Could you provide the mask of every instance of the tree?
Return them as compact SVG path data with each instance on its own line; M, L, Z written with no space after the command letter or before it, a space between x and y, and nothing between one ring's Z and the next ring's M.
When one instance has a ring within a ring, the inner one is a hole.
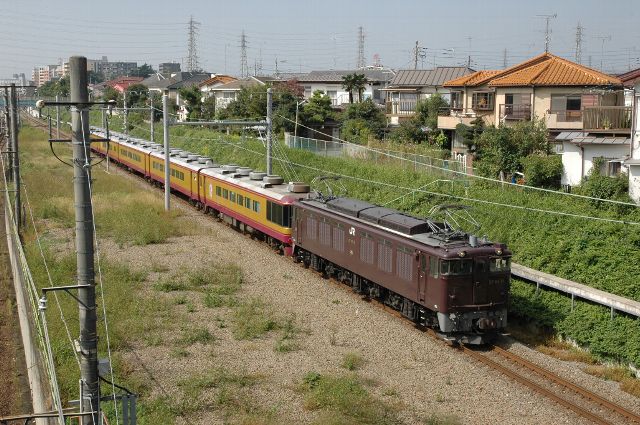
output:
M342 118L342 135L348 140L363 143L371 136L381 138L386 126L386 119L382 111L375 105L371 99L366 99L365 101L349 105L343 113Z
M416 107L416 113L411 119L404 122L394 131L392 137L395 139L403 141L409 140L418 143L429 141L440 147L444 145L442 137L447 137L441 132L437 134L437 123L439 111L443 108L448 107L448 102L439 94L437 93L432 95L428 98L417 102Z
M302 114L302 121L307 125L317 124L315 125L323 124L328 119L333 117L334 115L331 98L322 91L320 90L316 90L306 104L304 105Z
M106 86L103 92L102 99L105 101L115 101L118 103L120 103L121 96L119 92L111 86Z
M90 70L87 73L87 77L89 84L97 84L101 83L105 81L104 75L102 73L98 73L94 71Z
M441 109L449 106L448 102L438 93L435 93L428 98L417 102L416 107L416 114L414 118L419 125L428 127L432 131L438 129L437 124L439 112Z
M198 120L201 116L201 112L200 108L202 93L199 89L197 85L192 85L194 86L184 87L179 89L179 95L182 100L187 111L187 120Z
M153 66L146 64L148 63L144 63L144 64L138 67L133 73L133 75L145 78L149 77L150 75L155 73L155 70L151 67Z
M149 92L148 88L141 84L131 84L126 90L127 107L144 107L148 106Z
M46 97L54 97L57 95L64 97L68 97L70 92L70 83L69 78L70 77L66 76L56 80L52 80L47 82L38 88L38 95Z
M216 107L216 100L214 96L206 97L201 106L202 112L202 119L207 120L213 120L215 117Z
M349 94L349 103L352 104L353 102L353 93L354 91L358 93L358 98L359 102L362 102L362 95L365 88L368 82L367 77L363 74L359 74L356 73L343 76L342 80L343 82L343 87Z

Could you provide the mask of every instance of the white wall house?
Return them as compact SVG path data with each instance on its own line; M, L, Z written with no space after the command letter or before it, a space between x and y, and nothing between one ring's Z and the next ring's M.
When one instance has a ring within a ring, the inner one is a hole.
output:
M602 158L602 164L600 170L601 175L615 176L623 172L628 172L627 167L624 162L629 153L630 142L628 137L597 137L586 135L580 136L563 139L563 148L562 159L563 167L562 184L572 186L579 185L584 177L589 175L597 158Z
M624 164L628 167L629 179L629 195L636 203L640 204L640 79L635 85L635 89L633 105L634 114L631 137L630 155L630 159L626 160Z
M304 89L304 98L309 99L315 91L319 90L323 92L332 99L332 106L338 106L349 103L349 93L343 88L343 77L355 73L360 74L364 74L368 81L363 92L363 100L371 98L375 102L380 104L384 103L384 95L381 91L391 80L394 75L393 71L384 69L364 69L360 70L343 70L313 71L308 74L299 76L296 78L298 82ZM358 94L354 92L353 95L354 101L357 101Z

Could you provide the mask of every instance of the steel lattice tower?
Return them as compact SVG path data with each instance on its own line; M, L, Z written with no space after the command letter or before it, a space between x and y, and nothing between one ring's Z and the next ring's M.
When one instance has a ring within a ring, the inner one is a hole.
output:
M364 33L363 28L361 25L358 29L358 55L356 68L360 69L364 68L366 65L364 53L364 43L365 37Z
M243 29L241 36L241 40L240 44L241 50L241 78L245 78L249 76L249 71L247 59L247 38Z
M583 27L582 27L580 22L579 21L576 30L576 41L575 58L575 62L579 63L580 65L582 62L582 53L583 31Z
M188 36L188 50L187 67L187 71L192 72L199 71L200 69L198 58L197 49L197 38L199 30L200 22L194 20L191 15L188 28L189 35Z

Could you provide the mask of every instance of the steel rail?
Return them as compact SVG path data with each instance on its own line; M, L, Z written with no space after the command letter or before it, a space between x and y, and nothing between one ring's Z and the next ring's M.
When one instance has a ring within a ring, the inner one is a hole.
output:
M552 373L530 361L525 359L498 346L493 346L492 350L505 358L526 368L553 382L574 392L584 398L589 400L593 403L617 413L622 416L628 421L635 423L640 424L640 415L630 411L606 399L583 387L573 383Z

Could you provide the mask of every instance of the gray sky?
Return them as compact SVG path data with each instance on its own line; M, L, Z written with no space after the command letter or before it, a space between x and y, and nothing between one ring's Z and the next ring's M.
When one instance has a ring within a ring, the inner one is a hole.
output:
M201 23L197 47L201 66L209 72L238 74L240 70L240 34L244 28L248 44L247 54L250 70L262 64L262 74L274 73L276 58L280 72L307 72L313 69L347 69L355 67L358 50L357 37L359 25L365 29L365 60L371 64L376 53L383 65L395 68L413 67L412 50L417 39L426 49L426 57L419 59L419 67L430 68L434 65L465 65L469 54L475 69L501 69L507 49L507 64L512 65L544 51L545 19L535 15L558 14L552 21L551 52L573 60L575 52L576 28L579 20L584 28L582 63L599 69L602 60L604 71L611 72L640 67L640 27L640 0L539 0L535 1L503 0L422 0L370 1L354 0L274 0L270 2L254 0L219 1L193 0L88 0L82 1L0 0L0 79L20 71L29 74L35 65L56 64L59 59L78 54L93 58L108 56L109 60L148 62L156 68L159 62L170 61L184 62L187 55L187 24L191 15ZM603 55L601 37L606 37Z

